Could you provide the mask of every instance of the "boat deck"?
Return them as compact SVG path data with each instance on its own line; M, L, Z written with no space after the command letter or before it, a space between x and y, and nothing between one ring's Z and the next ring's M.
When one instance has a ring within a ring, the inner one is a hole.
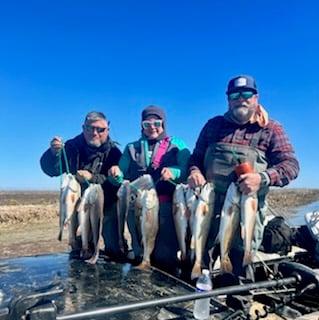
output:
M19 313L26 306L30 306L39 302L54 300L57 319L69 319L65 317L77 313L82 313L104 309L115 309L107 313L107 319L192 319L193 301L189 301L149 307L144 307L143 303L169 297L177 297L195 292L193 287L158 270L153 268L149 271L141 271L128 264L121 264L99 260L97 264L93 265L77 260L70 260L67 254L60 254L56 255L50 255L9 259L0 259L0 319L18 319ZM218 302L212 299L211 309L212 319L222 319L231 312ZM141 305L138 309L125 312L125 306L135 304ZM85 319L98 319L98 317L91 315ZM20 297L18 303L11 301ZM30 294L34 294L36 298L29 298ZM10 311L12 317L4 315Z

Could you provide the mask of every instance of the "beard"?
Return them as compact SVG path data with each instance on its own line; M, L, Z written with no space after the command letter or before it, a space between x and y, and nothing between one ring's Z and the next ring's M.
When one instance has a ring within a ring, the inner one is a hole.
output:
M91 147L95 148L99 148L102 144L103 143L99 140L87 140L87 144Z
M239 124L244 124L248 122L250 120L256 109L256 104L254 105L249 105L245 102L243 102L240 104L235 106L229 110L230 114L231 117L233 121Z

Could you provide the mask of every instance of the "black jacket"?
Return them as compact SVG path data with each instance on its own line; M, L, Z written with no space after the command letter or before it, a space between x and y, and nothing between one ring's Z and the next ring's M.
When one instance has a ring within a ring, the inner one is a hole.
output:
M74 138L66 141L64 148L65 154L62 151L60 156L53 155L50 149L46 150L41 157L40 162L41 167L44 172L51 177L58 176L65 172L69 173L76 174L77 170L87 170L92 173L93 177L91 182L101 184L104 190L105 202L105 206L114 203L117 199L116 192L119 189L108 181L108 170L112 165L117 165L122 153L110 138L102 145L98 148L89 147L85 140L82 133ZM82 192L84 191L88 184L81 184Z

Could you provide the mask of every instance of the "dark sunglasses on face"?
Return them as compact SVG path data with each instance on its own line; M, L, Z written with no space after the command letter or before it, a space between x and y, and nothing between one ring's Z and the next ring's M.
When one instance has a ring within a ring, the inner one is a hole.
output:
M105 132L106 128L107 129L109 128L97 127L92 126L88 125L85 125L85 130L88 132L94 132L96 129L97 133L101 133Z
M254 94L255 96L255 92L251 91L243 91L241 92L234 92L229 94L228 96L229 100L235 100L239 98L241 95L243 99L250 99Z
M142 125L143 129L147 129L151 127L152 125L156 128L158 128L162 126L162 120L158 119L159 120L146 120L142 121Z

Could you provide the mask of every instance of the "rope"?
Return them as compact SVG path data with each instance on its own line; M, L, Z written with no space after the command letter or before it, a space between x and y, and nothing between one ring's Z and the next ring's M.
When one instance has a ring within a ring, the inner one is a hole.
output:
M82 175L83 179L84 179L88 186L90 186L90 182L86 177Z
M58 154L59 161L60 179L60 185L62 185L62 177L63 173L62 160L62 156L63 154L64 163L65 161L66 173L68 174L70 173L68 161L64 143L62 141L62 147Z

